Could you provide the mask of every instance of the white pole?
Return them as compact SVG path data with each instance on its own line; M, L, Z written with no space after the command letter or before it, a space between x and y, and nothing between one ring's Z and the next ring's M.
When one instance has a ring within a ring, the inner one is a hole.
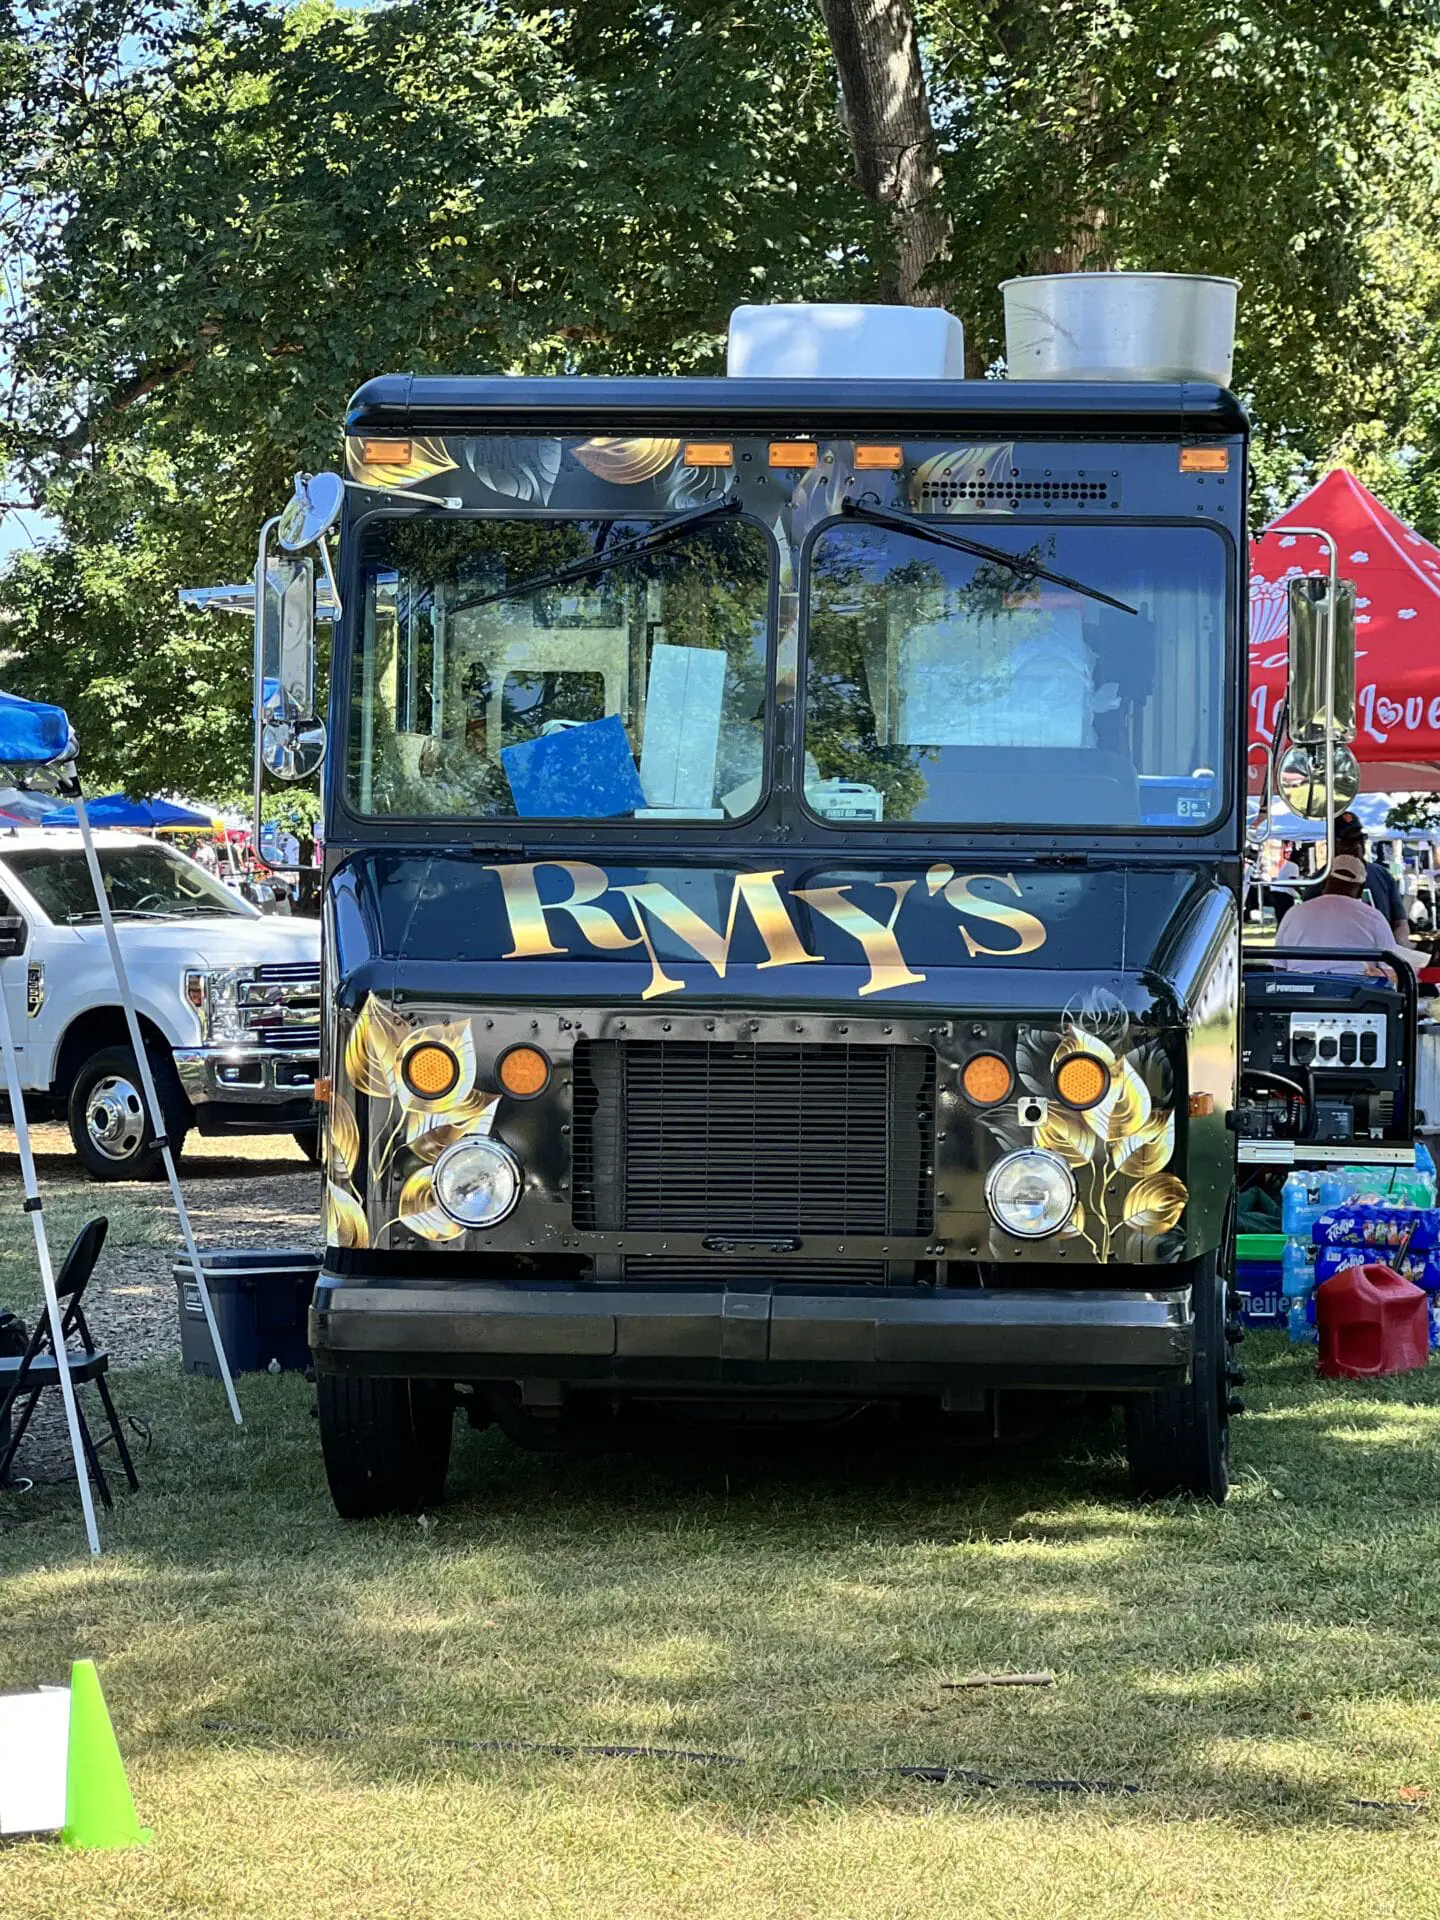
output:
M102 920L141 1082L147 1111L156 1139L161 1142L161 1153L185 1247L194 1274L214 1352L222 1376L234 1422L244 1424L229 1365L218 1330L209 1290L179 1180L139 1023L123 957L95 849L86 807L77 779L73 802L97 905Z
M89 1465L82 1442L73 1386L66 1360L66 1343L43 1213L6 997L0 990L0 1047L21 1167L26 1206L32 1221L46 1307L50 1323L58 1373L91 1555L99 1555L101 1548L89 1476Z

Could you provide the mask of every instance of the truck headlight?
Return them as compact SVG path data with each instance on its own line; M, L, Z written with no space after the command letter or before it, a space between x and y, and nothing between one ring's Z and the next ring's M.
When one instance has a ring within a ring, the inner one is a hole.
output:
M461 1140L446 1150L436 1162L433 1177L435 1195L446 1214L462 1225L476 1228L496 1225L515 1208L521 1189L521 1166L513 1153L500 1141L483 1136Z
M253 1011L245 1002L243 989L254 986L255 973L254 967L187 971L185 978L185 997L199 1012L205 1038L212 1042L238 1042L252 1038Z
M998 1224L1007 1232L1023 1238L1042 1238L1059 1230L1069 1219L1074 1209L1076 1196L1074 1181L1069 1167L1058 1156L1043 1150L1031 1148L1012 1152L994 1164L985 1182L986 1202Z

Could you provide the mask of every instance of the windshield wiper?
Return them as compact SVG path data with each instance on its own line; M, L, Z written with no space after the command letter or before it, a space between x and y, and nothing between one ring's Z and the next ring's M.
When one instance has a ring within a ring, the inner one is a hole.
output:
M638 536L502 590L450 603L449 613L472 610L503 601L519 599L621 566L662 546L701 525L740 512L742 503L738 495L731 492L720 501L680 513Z
M1131 615L1138 615L1138 609L1098 589L1025 558L938 526L927 520L896 510L870 506L846 497L841 503L842 513L915 535L919 538L1001 564L1015 574L1046 580Z

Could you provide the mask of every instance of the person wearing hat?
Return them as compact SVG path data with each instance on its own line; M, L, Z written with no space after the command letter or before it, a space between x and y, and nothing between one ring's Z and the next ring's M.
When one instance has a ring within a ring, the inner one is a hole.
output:
M1398 945L1407 946L1409 939L1409 922L1401 891L1390 871L1381 862L1368 860L1364 827L1357 814L1348 810L1335 817L1335 851L1359 858L1366 870L1365 896L1389 923Z
M1406 940L1398 936L1381 911L1361 897L1367 883L1366 863L1354 853L1336 853L1321 892L1290 908L1278 925L1275 942L1277 949L1303 948L1337 949L1355 953L1391 954L1399 950L1401 957L1418 966L1421 956L1411 953ZM1363 974L1378 969L1362 960L1325 960L1310 962L1293 960L1286 963L1291 969L1336 974Z

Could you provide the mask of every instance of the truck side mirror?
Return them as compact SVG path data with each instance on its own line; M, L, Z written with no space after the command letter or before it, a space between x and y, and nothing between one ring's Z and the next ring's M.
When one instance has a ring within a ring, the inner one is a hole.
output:
M1333 610L1330 603L1331 584L1327 575L1297 576L1289 582L1288 607L1289 669L1287 698L1290 739L1299 747L1323 746L1327 733L1327 716L1333 717L1333 738L1344 743L1354 739L1356 721L1355 678L1355 583L1337 580ZM1326 664L1327 629L1333 628L1333 682L1327 686Z
M28 943L28 924L21 916L3 914L0 918L0 959L17 957L25 953Z
M259 762L276 778L291 782L305 779L317 772L325 754L325 728L315 713L316 553L323 568L333 610L338 616L339 598L326 538L339 519L344 499L344 482L338 474L296 475L294 495L274 525L280 552L271 560L263 535L255 580L255 652L258 714L257 747Z

